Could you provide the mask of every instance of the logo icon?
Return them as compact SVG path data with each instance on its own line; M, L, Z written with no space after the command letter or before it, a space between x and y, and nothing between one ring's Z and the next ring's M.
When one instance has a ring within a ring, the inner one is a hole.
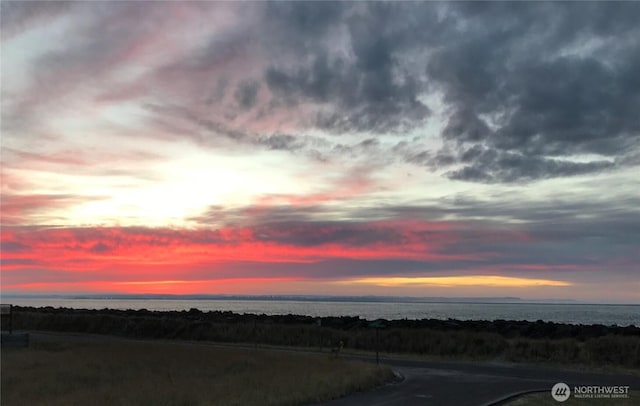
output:
M563 402L569 399L571 393L570 389L568 385L564 383L557 383L552 387L551 392L553 399L559 402Z

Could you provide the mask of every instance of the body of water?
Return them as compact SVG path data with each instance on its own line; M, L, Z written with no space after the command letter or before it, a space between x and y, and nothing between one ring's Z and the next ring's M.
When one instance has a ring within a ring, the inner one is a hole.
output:
M345 301L273 300L179 299L120 299L74 298L3 298L3 303L11 303L15 305L41 307L47 306L83 309L143 309L164 311L198 309L202 311L229 311L241 314L245 313L275 315L297 314L318 317L341 316L357 316L370 320L381 318L389 320L396 319L442 319L477 320L520 320L535 321L539 320L575 324L596 324L626 326L631 325L640 326L640 305L566 304L536 303L477 303L435 302Z

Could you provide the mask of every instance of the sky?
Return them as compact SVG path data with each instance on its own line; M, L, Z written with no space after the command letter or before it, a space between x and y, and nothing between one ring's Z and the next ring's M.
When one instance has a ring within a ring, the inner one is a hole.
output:
M506 297L640 303L640 2L561 2L427 2L15 2L1 1L1 287L3 293L104 293L372 295L448 297Z

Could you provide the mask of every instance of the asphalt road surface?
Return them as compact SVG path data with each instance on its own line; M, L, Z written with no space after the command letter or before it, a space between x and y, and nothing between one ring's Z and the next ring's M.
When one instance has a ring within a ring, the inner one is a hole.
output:
M482 363L412 361L385 359L380 361L389 366L404 377L401 381L372 391L353 394L343 398L321 404L323 406L354 406L358 405L377 406L424 406L429 405L476 406L500 404L516 395L529 392L540 391L548 392L551 398L551 386L562 381L571 387L585 385L629 385L631 390L640 390L640 376L599 374L523 365ZM610 400L607 404L614 405L616 401Z

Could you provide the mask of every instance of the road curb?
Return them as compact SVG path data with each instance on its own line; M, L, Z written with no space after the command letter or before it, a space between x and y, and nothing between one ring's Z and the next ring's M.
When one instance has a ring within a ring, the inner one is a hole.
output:
M547 389L538 389L528 390L512 393L504 396L496 400L491 401L487 403L482 404L481 406L492 406L505 405L507 402L524 395L535 393L540 393L549 391L548 387Z

